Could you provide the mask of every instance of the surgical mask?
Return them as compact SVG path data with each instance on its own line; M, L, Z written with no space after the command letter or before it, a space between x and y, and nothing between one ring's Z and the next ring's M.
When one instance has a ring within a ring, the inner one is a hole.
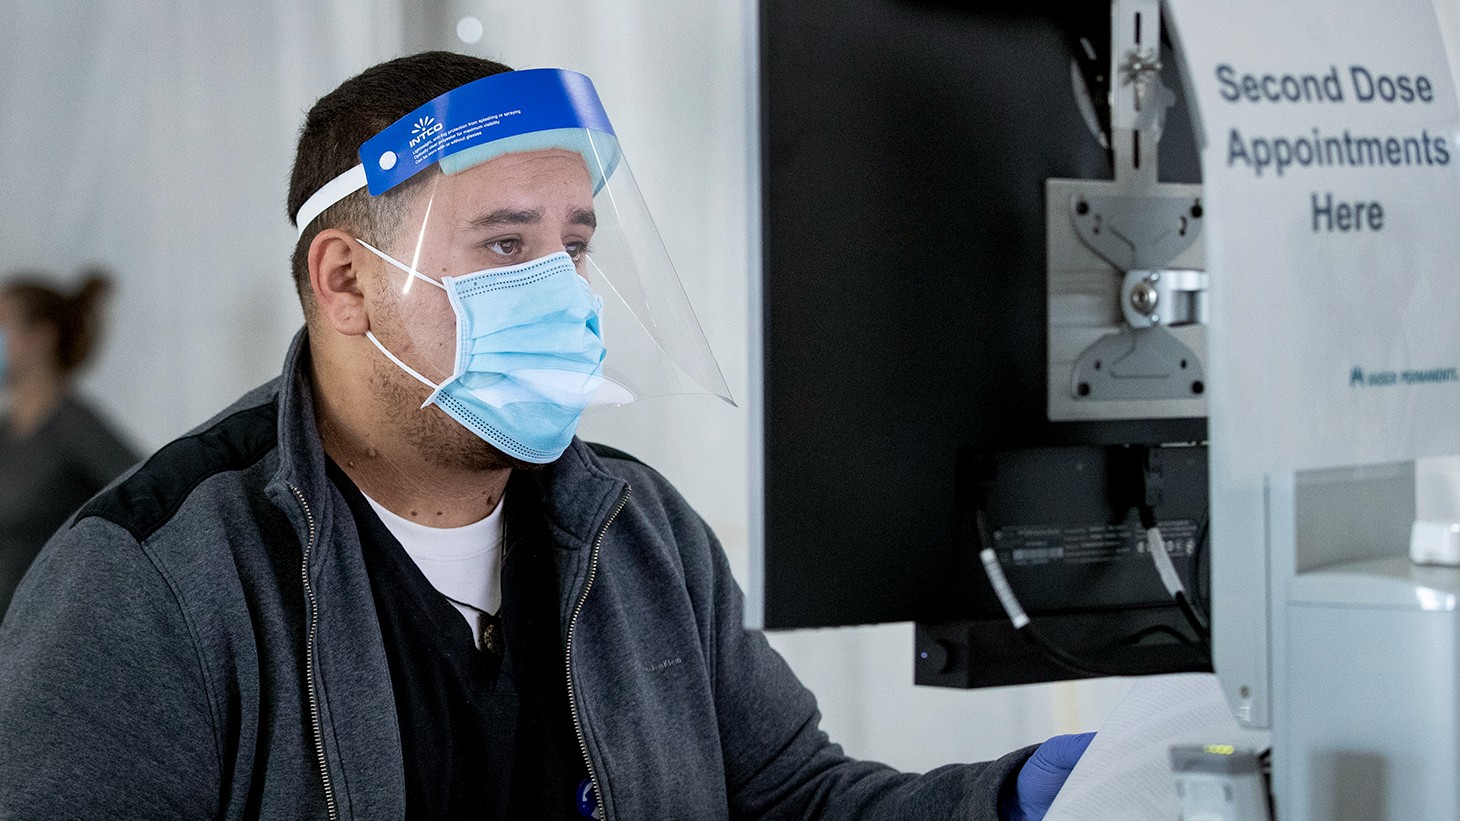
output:
M580 415L589 404L629 401L633 398L603 378L605 351L600 328L601 299L593 293L567 253L560 252L514 266L489 269L435 281L361 240L360 244L396 268L445 291L456 319L456 353L452 376L436 385L394 355L369 331L365 335L389 360L433 390L421 407L434 404L479 437L509 455L530 463L544 464L558 459L572 441Z

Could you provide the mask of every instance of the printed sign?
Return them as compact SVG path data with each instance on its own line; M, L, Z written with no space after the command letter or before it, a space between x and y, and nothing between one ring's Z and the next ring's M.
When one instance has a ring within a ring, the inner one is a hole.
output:
M1402 0L1380 4L1354 0L1317 4L1175 0L1168 4L1204 141L1203 160L1210 295L1209 395L1212 439L1225 454L1224 470L1248 474L1397 461L1460 451L1460 151L1455 83L1430 0Z

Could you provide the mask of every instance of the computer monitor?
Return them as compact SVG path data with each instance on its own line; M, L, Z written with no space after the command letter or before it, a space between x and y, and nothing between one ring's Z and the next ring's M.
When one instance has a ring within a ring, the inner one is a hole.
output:
M768 629L915 621L916 679L921 683L967 686L1010 684L1097 674L1210 670L1209 654L1155 574L1136 512L1149 490L1174 566L1199 609L1205 595L1206 423L1197 416L1051 421L1046 181L1055 178L1111 180L1110 117L1104 103L1112 32L1108 5L1025 4L1018 10L967 10L962 4L860 0L789 3L760 3L761 176L763 251L760 289L759 382L751 401L761 436L751 489L755 502L750 619ZM1158 144L1162 181L1199 183L1199 159L1171 59L1161 74L1178 99ZM1058 658L1012 626L978 558L984 546L994 547L1010 585Z

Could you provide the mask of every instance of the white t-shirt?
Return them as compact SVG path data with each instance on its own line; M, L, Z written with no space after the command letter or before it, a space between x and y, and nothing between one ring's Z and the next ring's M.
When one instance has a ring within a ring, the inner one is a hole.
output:
M441 528L424 525L393 513L367 495L366 499L387 528L396 538L432 586L444 596L470 605L490 614L496 614L501 604L501 572L504 531L503 500L485 519L460 527ZM481 626L478 612L455 602L450 603L467 620L477 644L481 644Z

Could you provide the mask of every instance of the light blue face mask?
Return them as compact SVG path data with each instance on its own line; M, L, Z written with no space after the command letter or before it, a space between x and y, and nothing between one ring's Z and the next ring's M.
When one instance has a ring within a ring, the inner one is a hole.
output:
M422 408L433 403L472 432L510 456L530 463L543 464L556 460L568 448L582 412L590 403L628 401L616 394L622 390L603 378L604 347L600 327L601 299L593 293L567 253L559 252L523 264L433 280L361 240L360 244L396 268L445 290L457 321L456 355L451 377L437 385L393 355L370 331L365 335L388 358L407 373L433 389Z

